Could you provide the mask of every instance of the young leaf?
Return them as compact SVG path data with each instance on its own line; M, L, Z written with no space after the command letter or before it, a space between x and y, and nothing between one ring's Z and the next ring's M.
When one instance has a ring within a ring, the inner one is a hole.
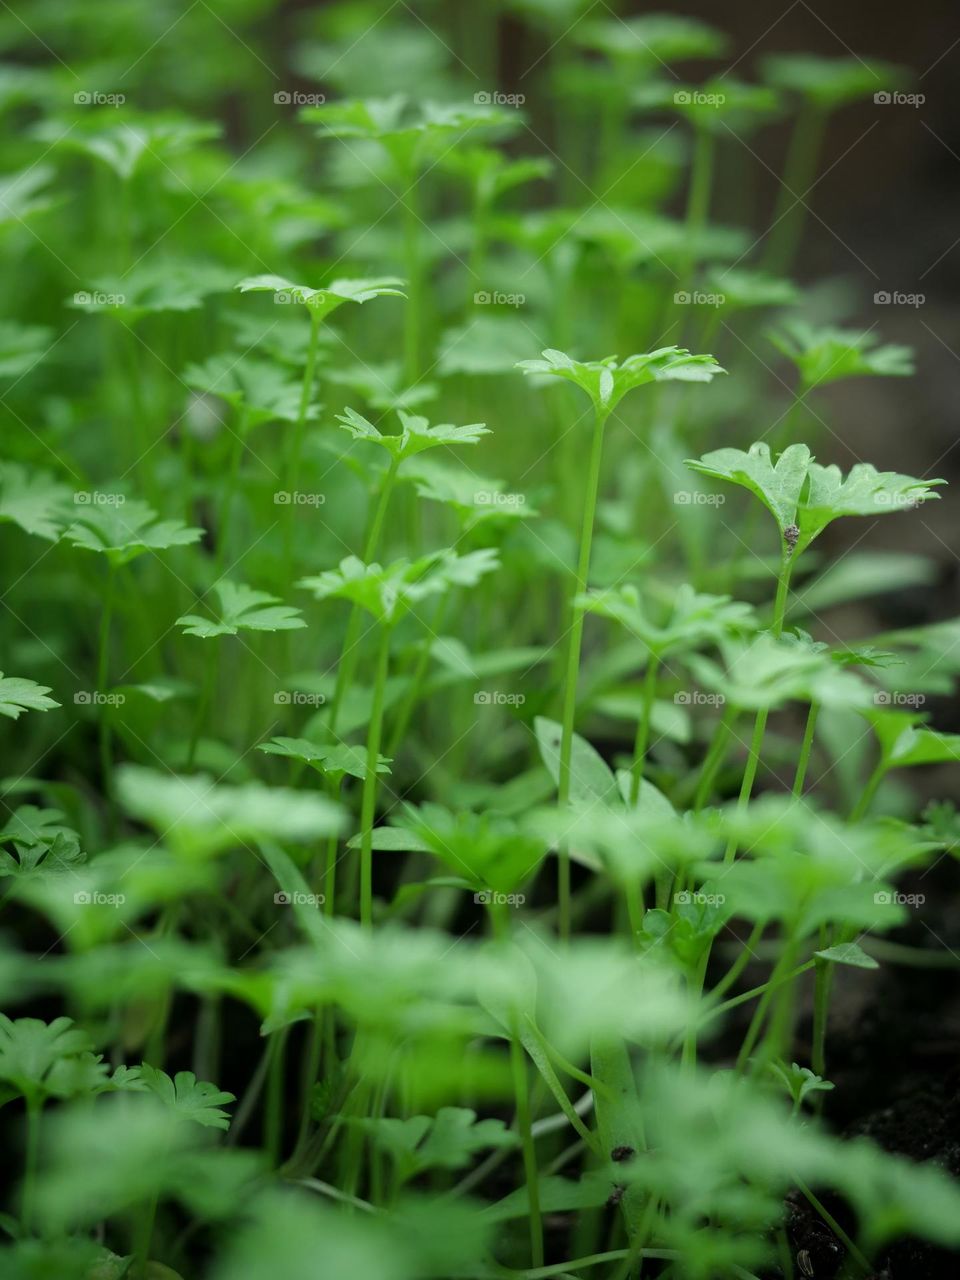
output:
M727 596L716 596L697 592L688 584L682 584L672 596L671 606L662 623L655 622L636 588L628 585L615 589L591 591L579 596L576 603L585 610L617 621L640 639L653 654L659 656L716 642L726 636L756 630L757 624L751 606L733 600Z
M140 500L131 500L115 505L95 505L83 508L82 513L66 531L65 536L76 547L104 554L116 566L123 566L145 552L192 544L201 538L203 529L186 527L179 520L161 520L148 504Z
M24 531L52 542L57 540L65 523L72 518L73 502L71 492L67 486L57 481L47 472L28 469L16 463L0 461L0 522L11 521L19 525Z
M478 443L481 437L489 433L484 424L475 424L459 427L448 424L442 424L431 427L425 417L409 414L401 410L397 411L403 428L400 434L384 434L367 419L348 406L341 415L337 415L337 422L356 440L364 440L380 445L399 463L424 451L442 445L473 444Z
M285 303L295 302L307 305L316 320L322 320L346 302L363 303L381 296L406 297L400 287L405 283L397 277L386 277L367 279L337 279L325 288L317 288L295 283L281 276L267 274L243 278L235 287L241 292L271 292L276 302Z
M767 82L780 90L800 95L821 111L828 112L860 99L869 98L878 92L891 91L907 82L910 74L905 69L892 64L863 59L858 56L828 58L802 53L772 55L762 59L760 64L763 77Z
M725 372L710 355L693 355L688 351L675 347L666 347L644 355L633 355L618 363L615 356L592 362L577 362L561 351L550 349L543 351L541 359L521 361L517 366L526 374L555 376L574 383L589 395L597 411L605 414L611 412L627 392L636 387L659 381L709 382L718 374Z
M235 1101L235 1095L220 1090L213 1083L198 1081L192 1071L179 1071L173 1079L163 1071L144 1063L140 1067L130 1069L127 1073L127 1081L137 1081L154 1094L173 1112L202 1126L228 1130L230 1121L229 1113L221 1109L221 1104Z
M403 559L384 567L377 564L364 565L356 556L344 557L337 569L327 571L318 576L302 579L299 585L311 591L318 600L336 597L349 600L367 610L382 622L391 625L418 602L434 594L441 594L454 586L472 586L498 566L497 553L492 549L486 548L460 556L450 549L431 554L413 562Z
M185 615L178 619L176 625L181 626L185 634L207 638L225 635L235 635L241 630L272 632L302 628L306 626L299 609L281 604L276 596L255 590L244 584L222 579L213 587L220 601L219 618L214 622L194 614Z
M914 373L912 350L904 345L877 346L879 336L869 331L859 332L826 327L818 328L798 319L784 327L780 333L771 336L774 345L796 364L804 387L810 389L849 377L862 376L908 376Z
M46 696L51 692L49 687L40 685L29 679L10 677L6 677L0 670L0 715L16 720L24 710L37 710L44 711L57 708L62 705Z
M117 788L120 801L129 814L148 823L178 852L203 855L263 838L304 842L338 833L343 827L343 810L325 797L251 783L240 786L221 785L205 774L180 777L129 764L118 771Z
M349 744L317 744L303 738L275 737L269 743L260 744L259 748L262 752L301 761L308 764L322 774L336 778L347 775L360 779L366 777L366 752L363 747ZM380 754L376 771L381 774L389 774L391 761Z
M686 463L691 469L712 478L726 480L749 489L764 503L775 517L786 547L797 556L835 519L847 515L875 516L913 508L921 502L938 497L932 488L947 482L939 479L923 480L893 472L879 472L871 464L857 463L845 479L836 465L824 466L814 462L807 446L795 443L782 452L774 464L767 444L758 441L747 451L729 448L717 450Z
M10 1019L7 1015L0 1014L0 1079L8 1083L19 1093L28 1098L41 1098L51 1092L50 1076L57 1064L69 1059L75 1059L90 1052L92 1044L85 1031L75 1027L72 1018L58 1017L48 1024L35 1018Z

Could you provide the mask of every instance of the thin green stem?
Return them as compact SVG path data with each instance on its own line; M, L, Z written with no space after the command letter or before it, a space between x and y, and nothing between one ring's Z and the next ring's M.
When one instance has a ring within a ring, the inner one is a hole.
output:
M792 790L792 795L799 799L802 795L812 749L820 707L820 703L812 702L809 708L804 735L798 760Z
M803 1180L796 1178L796 1185L804 1196L830 1229L842 1243L856 1263L863 1271L865 1275L872 1273L873 1269L867 1258Z
M155 1191L147 1202L139 1219L136 1231L136 1244L134 1250L134 1263L130 1274L138 1280L146 1280L148 1272L149 1259L158 1203L159 1193Z
M558 782L558 797L561 808L568 803L570 794L572 747L576 709L577 690L583 631L584 611L576 600L587 587L590 563L594 523L599 490L606 412L597 407L595 411L592 443L583 509L578 561L574 585L562 706L562 727ZM570 912L571 902L569 849L562 845L558 850L558 929L561 939L568 939L570 934Z
M288 487L292 492L297 485L306 422L310 404L315 388L317 355L321 320L317 317L312 309L308 307L310 323L310 333L298 412L292 435L291 447L288 465Z
M267 1091L264 1116L264 1142L272 1168L278 1168L280 1163L283 1131L284 1099L284 1083L288 1027L283 1027L273 1033L272 1038L267 1078Z
M860 793L851 811L849 822L854 823L862 819L867 812L878 788L887 771L886 759L881 759L875 767L870 777Z
M352 685L358 659L358 645L364 616L362 608L355 604L351 608L338 667L328 726L331 736L336 737L338 724L344 701ZM399 466L398 459L392 459L381 486L377 501L365 536L362 557L364 563L370 564L377 552L386 515L396 483Z
M360 908L360 922L366 928L372 927L372 835L375 812L378 778L377 770L382 729L384 696L388 670L391 630L389 626L382 625L366 751L366 762L361 805Z
M765 265L768 270L786 274L791 270L799 244L805 218L804 200L814 179L826 120L826 111L812 103L807 103L797 116L788 150L781 187L768 240Z
M21 1224L23 1236L28 1236L32 1233L35 1207L36 1172L37 1170L42 1102L40 1098L31 1095L26 1098L26 1115L27 1125L23 1190L22 1195Z
M111 704L106 701L109 681L110 649L110 635L116 592L116 568L111 560L108 564L106 585L103 598L98 647L97 687L99 752L104 791L109 803L110 825L112 830L114 821L111 710Z

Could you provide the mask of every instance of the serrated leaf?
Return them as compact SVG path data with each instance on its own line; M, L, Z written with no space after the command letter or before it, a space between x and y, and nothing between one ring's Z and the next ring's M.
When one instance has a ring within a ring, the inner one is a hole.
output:
M211 621L197 615L185 615L177 620L177 625L182 627L185 634L206 638L236 634L241 630L272 632L302 628L306 626L299 609L281 604L276 596L254 590L245 584L223 579L213 586L220 602L220 615L217 621Z
M145 1063L128 1071L128 1077L137 1079L175 1113L202 1126L228 1130L230 1122L229 1113L221 1109L221 1104L235 1101L235 1095L218 1089L216 1085L209 1082L198 1081L194 1073L190 1071L180 1071L172 1078L165 1072Z
M711 355L693 355L688 351L674 346L662 348L643 355L633 355L620 362L612 356L599 361L587 362L575 361L566 353L553 349L543 350L541 359L521 361L516 367L528 375L556 376L572 382L588 394L599 412L610 413L630 389L655 382L666 381L710 382L716 375L725 372Z
M148 551L193 544L201 538L203 529L186 526L178 520L162 520L148 504L140 500L130 500L119 504L96 504L77 509L84 512L66 531L64 536L76 547L104 554L116 565L123 565Z
M26 532L56 542L65 523L72 518L73 504L71 491L45 471L30 470L16 463L0 463L0 521L11 521L17 524Z
M36 710L43 711L58 708L61 704L46 696L52 691L49 687L40 685L29 679L5 676L0 671L0 716L16 720L24 710Z
M387 450L398 463L432 448L442 445L475 444L490 431L482 424L475 424L459 427L448 424L430 425L427 418L417 415L412 415L400 410L398 414L402 424L402 431L398 434L384 434L366 418L349 407L336 419L354 439L375 443Z

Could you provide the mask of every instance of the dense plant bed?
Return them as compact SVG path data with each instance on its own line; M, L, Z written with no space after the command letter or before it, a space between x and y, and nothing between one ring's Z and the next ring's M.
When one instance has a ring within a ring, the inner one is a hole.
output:
M957 811L949 801L960 741L940 714L960 668L960 620L881 627L874 605L935 580L941 546L925 511L944 483L919 443L908 475L887 441L861 461L844 446L849 408L826 388L912 376L913 352L865 324L850 284L794 282L832 115L911 93L907 71L850 55L749 58L699 20L542 0L413 9L357 2L313 10L255 0L180 8L34 1L28 21L5 17L2 246L8 284L0 341L3 764L0 768L0 1094L8 1156L0 1274L13 1280L655 1277L952 1276L959 1246ZM774 122L789 139L776 209L756 212L735 166ZM931 554L880 549L894 521ZM498 54L526 68L499 90Z

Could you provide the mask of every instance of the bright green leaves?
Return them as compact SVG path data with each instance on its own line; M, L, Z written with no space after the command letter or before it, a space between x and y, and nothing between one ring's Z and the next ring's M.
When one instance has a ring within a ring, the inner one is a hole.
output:
M414 1116L404 1120L389 1118L362 1120L358 1122L371 1137L375 1145L388 1153L396 1167L398 1180L401 1184L431 1169L457 1170L467 1167L479 1151L514 1148L518 1142L517 1136L506 1128L502 1120L490 1119L480 1121L473 1110L456 1107L441 1107L435 1116Z
M693 470L714 479L722 479L746 487L765 504L774 516L782 534L791 526L796 524L797 509L811 460L809 449L804 445L791 445L773 462L769 446L763 442L756 442L746 451L733 448L719 449L706 454L698 461L688 460L686 464Z
M238 358L229 352L211 357L200 365L191 365L182 373L183 381L195 389L219 397L238 411L240 430L244 431L267 422L276 421L292 423L298 421L302 391L300 380L289 377L284 369L275 363L247 357ZM303 412L306 419L315 419L319 414L318 407L310 403Z
M18 1094L36 1103L49 1096L68 1096L73 1091L69 1086L70 1077L76 1069L86 1067L92 1059L92 1044L86 1032L76 1027L69 1017L58 1017L48 1024L35 1018L12 1019L0 1013L0 1081Z
M585 362L576 361L561 351L550 349L543 351L541 359L524 361L517 365L527 375L548 375L562 378L575 384L589 395L598 414L608 415L632 388L661 381L709 382L718 374L725 372L710 355L695 355L676 347L666 347L644 355L632 355L620 363L614 356L599 361Z
M180 257L160 257L138 263L123 275L99 277L91 282L91 289L75 292L69 303L70 307L92 314L104 313L136 321L147 315L171 312L187 312L199 310L208 296L229 291L235 278L234 271L212 262Z
M202 537L203 529L188 527L178 520L161 520L148 504L140 500L121 500L110 503L95 503L79 507L77 517L64 536L76 547L104 554L114 566L122 566L146 552L193 544Z
M474 586L483 576L497 568L497 555L493 549L485 548L462 556L449 549L425 556L413 562L403 559L384 567L378 564L365 565L355 556L345 557L337 568L302 580L299 585L311 591L317 599L338 598L349 600L369 612L382 623L392 625L424 599L458 586Z
M577 605L584 610L618 622L643 642L650 652L659 657L681 650L694 648L719 641L723 637L754 630L757 624L750 606L733 600L729 597L698 593L688 584L682 584L674 593L661 621L657 620L637 589L629 585L586 593L577 598Z
M767 630L747 640L732 638L721 641L723 666L703 654L690 653L685 661L698 681L735 707L754 710L771 709L794 699L812 701L831 706L863 709L873 704L870 689L856 674L834 662L828 653L814 645L791 636L777 637Z
M14 462L0 462L0 523L7 521L15 523L26 532L50 541L56 540L73 510L73 495L67 486L56 480L47 471L31 470Z
M124 1087L128 1089L143 1089L155 1095L172 1112L201 1126L225 1130L229 1128L230 1116L221 1106L235 1100L234 1095L220 1090L213 1083L198 1081L192 1071L179 1071L173 1079L166 1073L146 1064L127 1070Z
M317 744L303 738L277 737L268 742L260 745L259 750L267 754L280 756L306 763L323 775L339 779L346 775L361 779L366 776L366 752L359 746L348 744ZM390 773L389 760L380 755L376 772L383 774Z
M367 419L349 407L337 419L343 428L355 439L375 443L386 450L395 461L399 463L424 451L442 445L475 444L490 431L481 423L459 427L448 424L441 424L431 427L425 417L397 411L403 428L400 434L384 434Z
M753 492L774 515L787 551L798 555L836 518L847 515L876 516L910 508L938 496L932 489L944 480L923 480L893 472L881 472L868 463L857 463L845 479L836 465L825 467L814 462L808 447L800 444L790 445L774 462L768 445L758 441L747 451L728 448L714 451L697 460L687 460L687 465L701 474L737 484Z
M762 60L761 67L764 79L779 90L799 95L819 110L829 112L849 103L898 88L908 78L905 70L892 64L862 59L858 56L827 58L808 54L773 54Z
M250 783L240 786L220 785L204 774L180 777L130 765L118 771L117 784L119 799L129 814L151 825L175 853L201 856L264 839L304 842L339 833L344 825L341 808L322 796Z
M895 344L878 346L879 337L869 330L861 332L827 327L818 328L798 319L783 326L782 330L771 337L776 347L792 361L798 370L804 390L808 390L847 378L861 376L910 376L914 371L913 356L910 347Z
M40 685L29 679L5 676L0 671L0 716L16 720L24 710L36 710L43 711L58 708L61 704L46 696L52 691L49 687Z
M195 614L183 615L176 624L184 629L184 634L208 638L225 635L235 635L241 630L269 632L298 629L307 626L298 609L281 604L277 597L258 591L244 584L222 579L214 587L220 606L217 620L211 621Z
M424 804L417 809L407 806L402 823L417 839L418 845L443 860L456 875L465 877L474 890L510 894L531 875L545 854L545 847L538 838L523 833L512 820L492 814L476 814L468 812L452 812L437 804Z
M85 855L81 850L77 834L62 824L63 814L56 810L41 810L29 805L18 808L0 830L0 845L13 845L14 854L5 849L0 850L0 876L14 876L20 879L53 876L73 870L84 861Z
M716 28L692 18L666 13L652 13L626 20L614 17L575 24L572 35L580 45L641 68L661 67L680 61L721 57L729 46L728 37Z
M241 292L268 292L273 294L275 303L299 303L307 306L314 320L323 320L346 302L361 304L382 296L405 297L402 289L403 281L395 276L366 279L337 279L325 288L317 288L295 283L281 276L265 274L242 279L235 287Z
M129 181L141 168L156 165L164 166L172 158L189 149L219 136L221 127L217 124L160 116L118 120L116 111L108 108L100 112L92 112L83 118L74 118L69 125L62 121L46 120L37 125L34 130L35 136L53 147L79 151L107 166L122 180Z

